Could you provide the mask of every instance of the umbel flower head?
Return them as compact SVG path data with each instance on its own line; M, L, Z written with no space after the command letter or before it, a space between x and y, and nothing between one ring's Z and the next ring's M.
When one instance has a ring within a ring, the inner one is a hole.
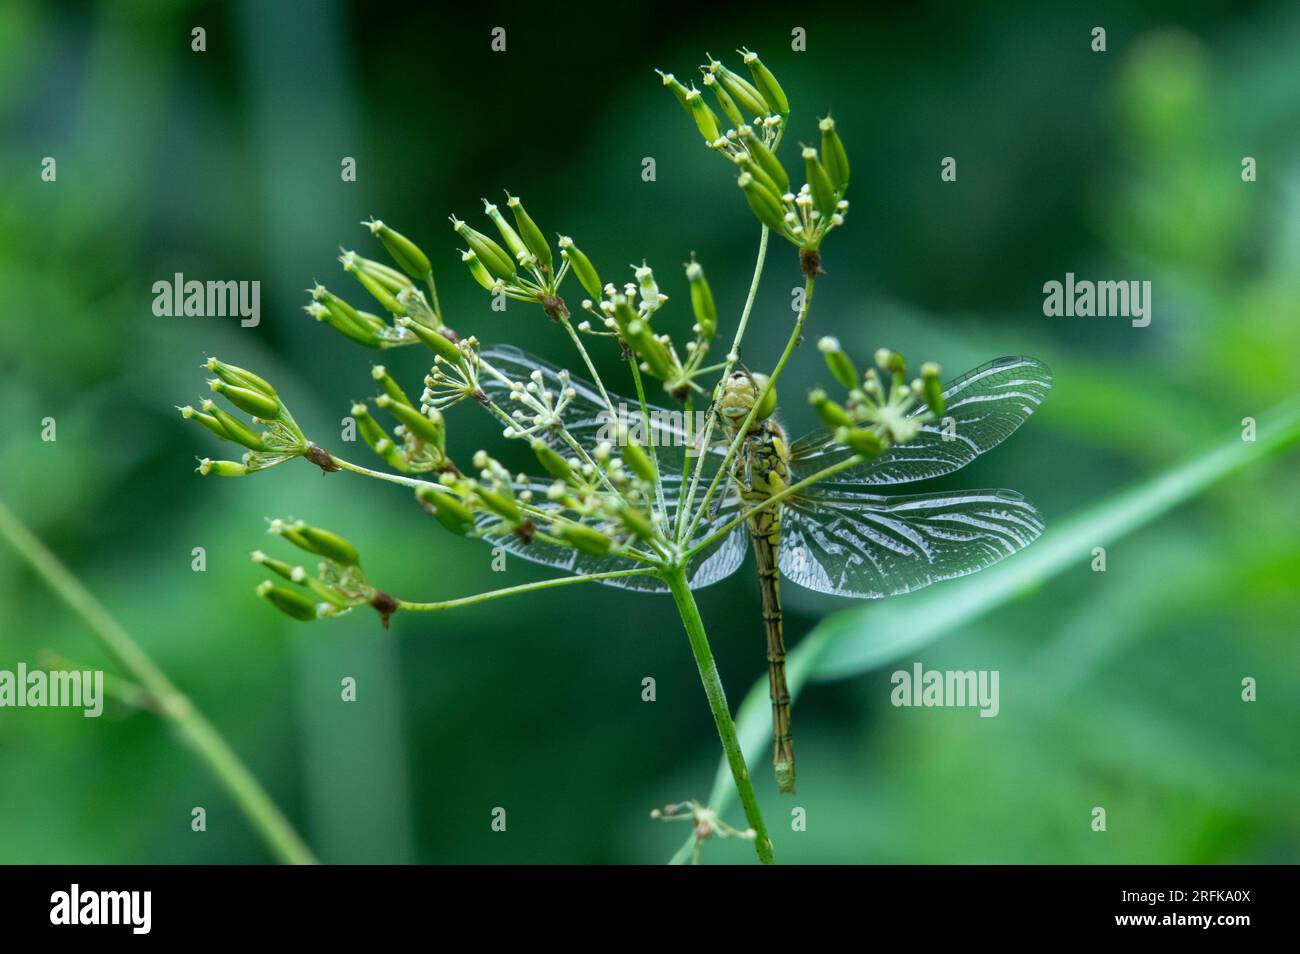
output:
M738 169L737 183L753 213L765 227L798 247L804 274L814 275L821 271L820 247L828 233L843 224L848 208L846 195L850 173L847 153L831 116L819 120L820 148L803 144L799 150L806 181L796 189L777 153L788 124L790 105L781 85L755 52L740 50L752 83L711 56L701 70L704 85L711 91L730 125L729 129L707 104L698 88L685 86L672 74L657 70L663 81L694 122L708 147L727 157Z
M307 553L320 558L315 576L304 567L276 559L257 549L251 555L253 562L273 572L293 585L285 586L268 579L258 585L256 592L283 613L300 621L311 621L348 612L356 606L370 605L379 612L385 628L392 613L398 609L398 602L369 583L361 566L359 552L353 544L337 533L298 521L270 520L269 532L287 541Z
M197 471L205 476L240 477L256 471L268 469L296 457L306 457L326 470L334 469L327 456L307 440L273 386L257 374L211 357L203 366L215 375L207 382L212 392L229 403L234 410L251 416L251 425L212 399L201 399L198 409L191 405L177 407L183 418L197 422L219 438L247 449L239 461L201 458Z

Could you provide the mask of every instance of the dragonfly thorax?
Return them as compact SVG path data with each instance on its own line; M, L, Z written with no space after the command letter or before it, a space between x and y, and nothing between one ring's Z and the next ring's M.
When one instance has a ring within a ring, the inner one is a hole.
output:
M730 375L717 402L716 411L728 435L734 437L767 387L769 378L765 375L751 373L747 371L736 371ZM776 401L775 387L767 392L750 425L751 432L757 431L763 421L770 417L775 409Z

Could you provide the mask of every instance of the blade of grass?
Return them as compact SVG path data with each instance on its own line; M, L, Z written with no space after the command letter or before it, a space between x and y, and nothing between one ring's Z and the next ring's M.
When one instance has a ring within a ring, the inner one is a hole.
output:
M273 854L281 863L314 864L316 859L271 798L212 724L208 721L74 575L0 500L0 537L6 538L18 553L43 577L53 591L82 617L109 652L149 696L151 707L161 718L172 723L229 794Z
M902 598L862 606L831 615L818 624L788 657L787 678L792 697L796 697L809 681L845 678L875 669L923 647L1077 563L1090 559L1092 547L1114 542L1192 498L1231 474L1300 442L1300 399L1291 399L1257 418L1257 441L1243 442L1239 432L1186 461L1113 495L1052 527L1024 553L985 571ZM738 711L736 723L741 746L748 758L758 758L770 739L770 713L765 677L750 690ZM724 810L731 796L730 777L725 763L720 767L708 804L716 811ZM672 858L675 863L689 855L689 843Z

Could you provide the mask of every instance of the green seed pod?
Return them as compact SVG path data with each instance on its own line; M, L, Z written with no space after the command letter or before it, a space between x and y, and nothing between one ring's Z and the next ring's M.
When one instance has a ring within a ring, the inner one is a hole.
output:
M751 126L740 126L738 132L747 150L756 162L768 175L771 180L776 183L778 197L790 191L790 180L787 171L760 135L755 132Z
M511 523L517 524L522 522L524 518L522 512L513 498L483 487L476 487L475 494L486 508Z
M516 264L513 258L492 239L470 227L464 222L452 215L451 219L454 229L477 256L479 260L493 278L508 280L516 274Z
M409 398L400 386L388 373L384 365L373 365L372 370L372 379L380 384L384 392L395 401L402 403L409 407L414 407L414 403Z
M753 84L773 111L784 120L788 117L790 110L788 98L772 73L761 61L756 53L742 49L743 62L748 66L753 80Z
M707 69L712 72L738 105L748 117L766 116L772 111L758 89L748 81L725 66L719 61L710 59Z
M439 331L413 321L409 318L397 318L395 324L410 331L423 343L446 361L458 367L464 367L464 357L457 345Z
M229 439L251 450L258 451L263 451L267 449L262 436L240 420L211 401L204 401L202 406L204 412L217 421Z
M760 222L779 234L783 233L785 228L783 208L779 199L748 172L742 172L737 181L742 189L751 208Z
M880 370L890 373L897 381L906 378L906 363L902 355L887 348L880 348L875 354L875 360Z
M214 415L197 410L191 406L177 407L184 419L197 421L219 438L228 441L232 440L231 436L225 431L220 422Z
M210 357L204 366L222 380L229 384L260 392L272 398L277 398L277 393L271 384L252 372L239 367L227 364L214 357Z
M268 420L280 419L282 406L279 400L268 396L262 392L227 384L217 377L208 381L212 391L222 395L236 407L257 418Z
M762 421L772 416L775 411L777 403L777 392L775 387L771 387L759 403L754 421ZM754 385L756 398L761 395L767 387L770 379L766 374L754 373L751 377Z
M297 591L275 585L269 580L264 580L256 589L257 594L268 601L279 610L292 618L302 621L312 621L318 618L318 606L310 599Z
M562 254L569 263L582 286L593 299L599 301L603 292L603 285L594 267L587 256L573 244L572 239L567 236L561 236L558 243L562 250Z
M640 539L645 540L651 539L656 536L656 529L649 516L640 510L628 504L624 504L619 507L618 515L620 520L627 529Z
M809 401L816 411L819 417L826 426L831 428L850 427L854 424L852 417L842 406L830 400L825 391L821 389L816 389L809 394Z
M552 251L544 235L526 211L518 197L511 196L507 192L507 205L512 211L519 232L531 254L549 270L553 267Z
M357 427L367 445L373 450L380 441L387 439L387 435L382 426L370 415L367 405L363 403L356 403L351 406L351 414L357 423Z
M311 526L299 521L292 526L293 536L285 535L293 542L306 550L338 564L346 566L354 566L360 563L359 552L353 544L341 536L331 531Z
M340 258L344 270L355 277L363 287L385 310L395 315L403 315L407 312L395 297L397 291L409 286L409 281L401 273L357 256L354 252L343 252ZM395 285L393 276L400 280L400 284Z
M745 153L738 153L731 158L739 170L751 174L759 183L774 195L780 197L782 191L777 184L762 168L754 159L752 155Z
M943 415L945 410L945 401L940 376L940 366L933 362L927 362L922 365L922 388L925 401L929 409L937 416Z
M856 387L858 382L858 372L851 359L842 348L839 341L835 337L826 336L819 340L818 345L833 376L843 387L850 390Z
M381 348L381 341L375 333L362 327L358 324L341 317L320 302L314 301L303 307L305 311L316 320L327 324L351 340L364 346L374 348Z
M617 292L610 300L613 307L613 315L617 328L627 339L629 326L638 319L637 313L627 296Z
M473 250L462 251L462 261L466 264L475 280L485 289L489 291L494 291L496 287L496 279L491 275L478 256Z
M697 262L693 261L686 266L686 276L690 284L693 312L703 340L710 342L716 333L717 319L717 310L713 295L702 268Z
M687 108L699 131L707 144L711 144L719 138L720 132L717 116L707 104L698 89L692 88L687 95Z
M827 219L835 213L836 200L835 193L828 174L820 160L816 150L811 147L805 147L801 153L805 161L807 179L812 195L815 208Z
M380 241L393 259L407 275L416 280L427 280L431 273L431 265L425 253L408 238L385 225L382 221L373 219L368 222L363 222Z
M884 451L885 445L881 437L871 430L853 427L843 427L836 432L837 441L846 445L856 453L866 457L875 457Z
M250 555L252 561L276 573L285 579L294 582L298 581L299 571L303 571L302 567L292 565L286 562L271 557L261 550L255 550Z
M249 472L247 466L241 462L220 460L214 460L202 458L196 471L205 476L234 477L243 477Z
M507 222L500 212L498 206L483 198L484 210L488 217L496 226L510 254L516 262L526 262L533 257L522 238L511 224Z
M539 462L551 477L573 483L574 475L569 464L562 456L540 439L534 439L531 443L531 447Z
M850 169L846 150L835 128L834 120L828 116L818 122L821 133L821 155L832 185L837 193L842 196L849 182Z
M613 544L612 539L600 531L586 525L577 523L556 524L553 529L556 535L569 544L580 551L594 556L604 556L608 554Z
M441 414L431 407L429 416L409 405L401 403L386 393L376 397L376 404L389 412L417 438L431 444L440 452L445 448L445 426ZM431 415L437 414L436 421Z
M656 69L656 73L661 77L664 86L669 88L681 106L689 112L689 108L686 98L688 91L686 87L678 81L672 73L666 73Z
M473 512L454 494L449 491L442 491L426 486L417 489L416 496L423 509L432 515L448 530L460 536L465 536L475 528L475 520Z
M638 319L629 323L624 334L627 341L637 355L645 361L652 374L661 380L665 380L672 375L672 362L667 348L652 332L647 322Z
M719 82L714 74L705 71L703 78L704 85L712 89L720 107L734 129L744 125L745 120L734 100Z
M644 448L633 439L628 438L621 450L621 458L625 467L642 480L653 483L655 479L655 469Z

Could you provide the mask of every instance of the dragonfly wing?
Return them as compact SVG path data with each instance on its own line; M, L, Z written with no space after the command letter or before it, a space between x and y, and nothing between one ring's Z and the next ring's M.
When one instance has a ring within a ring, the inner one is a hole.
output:
M892 596L983 569L1026 547L1042 533L1043 521L1034 507L1020 495L1008 490L983 490L917 495L881 496L816 485L788 499L783 509L782 534L778 563L782 575L801 586L824 593L860 598Z
M594 574L635 568L640 564L621 556L596 556L534 537L527 543L495 514L480 514L476 522L482 540L524 560L562 570L570 574ZM696 554L687 568L689 583L693 589L702 588L727 578L742 565L746 550L743 532L733 532ZM604 585L642 592L668 592L667 586L656 577L647 574L601 581ZM704 539L732 519L737 511L737 501L733 498L725 503L712 520L702 520L695 539ZM548 483L536 481L516 488L516 493L527 488L534 493L529 505L548 512L558 512L561 508L546 498ZM678 498L680 477L666 476L664 480L670 520L675 520L675 502ZM621 530L615 526L592 525L612 536L618 536Z
M926 423L913 441L892 447L878 457L856 465L830 479L836 484L876 486L930 479L955 471L1005 440L1036 410L1052 386L1052 371L1037 359L1021 356L998 358L967 373L944 387L945 411L941 419ZM831 431L822 428L792 444L792 472L798 480L849 457L853 452L835 442ZM944 418L953 418L949 436L945 436ZM928 410L921 404L911 417Z
M615 444L619 425L624 426L644 446L653 445L657 450L661 471L680 474L687 424L683 409L672 410L648 404L644 419L639 400L608 391L613 415L596 386L570 373L567 385L574 393L561 416L570 435L590 454L601 440ZM513 346L497 345L483 350L482 357L490 368L481 369L479 382L482 389L499 407L512 416L524 408L512 395L513 381L528 386L535 371L541 375L540 385L557 396L564 387L559 367ZM538 434L555 449L570 453L571 449L556 429ZM691 422L695 425L693 433L698 433L698 422ZM649 423L647 439L646 417Z

